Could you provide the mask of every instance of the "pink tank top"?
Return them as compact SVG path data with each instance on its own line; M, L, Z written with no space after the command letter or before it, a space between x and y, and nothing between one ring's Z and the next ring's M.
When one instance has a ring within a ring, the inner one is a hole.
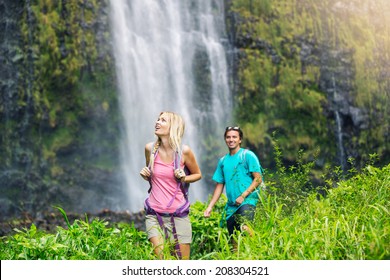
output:
M174 161L168 164L163 162L160 158L158 152L154 162L153 172L151 179L152 186L151 191L149 195L149 204L151 208L157 212L162 213L172 213L186 202L183 194L181 190L179 189L173 202L169 208L168 206L175 194L178 187L180 187L174 176ZM181 162L180 165L182 169L184 166Z

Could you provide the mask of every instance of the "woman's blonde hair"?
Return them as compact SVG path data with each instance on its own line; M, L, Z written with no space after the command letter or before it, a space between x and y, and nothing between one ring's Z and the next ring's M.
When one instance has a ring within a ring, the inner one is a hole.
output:
M184 121L180 115L172 112L167 111L159 113L159 116L165 114L170 127L169 134L169 143L172 149L176 152L180 154L182 152L182 148L181 143L183 135L184 135L185 125ZM152 154L150 160L150 164L149 164L153 169L154 158L160 144L161 140L162 139L158 138L154 145L154 147L152 147Z

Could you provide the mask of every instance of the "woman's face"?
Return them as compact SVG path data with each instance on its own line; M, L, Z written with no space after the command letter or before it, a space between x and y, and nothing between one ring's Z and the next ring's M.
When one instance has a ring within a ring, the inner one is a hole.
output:
M170 125L167 114L164 113L160 115L156 122L155 127L155 133L158 137L159 136L169 135L170 127Z

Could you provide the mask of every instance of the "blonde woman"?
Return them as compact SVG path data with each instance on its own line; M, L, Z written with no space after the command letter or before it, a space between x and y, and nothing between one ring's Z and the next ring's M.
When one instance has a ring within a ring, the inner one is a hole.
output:
M148 234L148 238L153 245L156 255L161 258L165 238L175 242L175 250L178 257L182 259L189 259L190 255L190 246L192 239L192 227L188 216L189 210L189 205L187 189L189 183L195 182L201 179L201 172L193 152L188 145L182 145L181 141L184 133L185 125L181 116L172 112L161 112L156 122L155 129L156 141L146 144L145 151L146 166L140 171L140 175L150 183L149 196L145 201L146 221L146 230Z

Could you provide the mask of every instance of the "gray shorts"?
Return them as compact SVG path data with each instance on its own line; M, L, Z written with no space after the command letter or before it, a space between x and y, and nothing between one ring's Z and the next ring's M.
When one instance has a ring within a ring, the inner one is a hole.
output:
M179 218L181 217L174 217L175 226L178 238L179 244L190 244L192 241L192 226L190 221L189 216ZM145 221L146 227L146 231L149 239L153 237L160 236L164 239L165 235L164 230L161 228L156 215L146 215L146 219ZM170 217L163 217L164 226L168 229L168 233L172 242L174 242L174 237L172 233L172 228L171 224Z

